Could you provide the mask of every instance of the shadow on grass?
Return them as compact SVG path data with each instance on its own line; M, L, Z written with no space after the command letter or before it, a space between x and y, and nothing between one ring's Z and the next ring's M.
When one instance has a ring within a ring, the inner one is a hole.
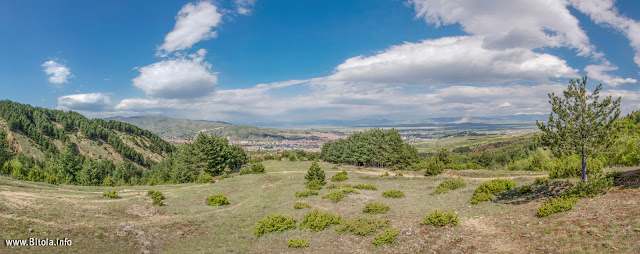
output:
M560 195L568 189L573 186L570 182L564 181L556 181L552 182L549 182L545 184L535 184L522 186L518 188L497 194L496 195L496 199L494 201L499 203L516 205L528 203L535 200L546 199L552 197L556 197Z
M640 169L636 169L638 170L633 170L625 172L622 172L621 177L618 178L614 180L614 186L618 186L624 189L636 188L640 188Z

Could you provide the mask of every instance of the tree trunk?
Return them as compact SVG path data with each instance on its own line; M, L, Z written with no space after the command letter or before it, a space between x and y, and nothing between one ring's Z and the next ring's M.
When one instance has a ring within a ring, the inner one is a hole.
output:
M582 153L582 166L581 173L583 182L586 184L588 183L587 174L587 167L585 151L584 147L583 146Z

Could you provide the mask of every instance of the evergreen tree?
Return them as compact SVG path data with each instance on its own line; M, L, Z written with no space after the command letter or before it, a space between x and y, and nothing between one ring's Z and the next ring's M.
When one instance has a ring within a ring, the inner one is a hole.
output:
M319 165L315 160L311 165L309 169L305 178L308 182L314 181L318 181L322 184L320 185L324 185L326 184L325 177L325 173L320 167Z

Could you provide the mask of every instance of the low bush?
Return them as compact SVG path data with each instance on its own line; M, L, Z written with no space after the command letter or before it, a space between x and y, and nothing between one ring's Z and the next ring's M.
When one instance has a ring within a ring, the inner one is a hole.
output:
M391 190L382 193L382 196L388 198L400 198L405 196L403 192L398 190Z
M336 203L342 199L343 197L344 199L344 192L341 190L335 190L321 197L324 199L330 198L331 202Z
M342 190L343 194L346 194L344 195L352 193L355 194L359 194L361 193L353 188L346 188Z
M390 207L382 203L376 202L374 203L372 203L366 204L362 211L363 213L376 214L382 214L387 213L390 209Z
M304 215L301 223L299 228L305 228L309 229L313 231L321 231L333 224L339 224L343 222L343 219L338 215L329 212L323 211L313 210Z
M307 241L305 239L301 238L294 238L296 239L291 239L287 241L287 246L290 248L305 248L309 247L309 245Z
M151 197L152 201L152 204L155 205L161 206L163 205L163 201L165 198L161 192L152 190L149 190L147 194L147 195Z
M473 204L477 204L483 201L493 200L494 196L492 195L494 194L513 189L518 185L512 180L508 179L497 179L493 180L487 181L483 183L474 191L474 195L470 201Z
M226 196L221 194L214 194L207 198L206 204L210 206L215 206L228 205L229 203Z
M553 159L553 165L550 170L549 175L551 179L563 177L577 177L581 176L581 170L582 164L580 155L572 155L559 158ZM588 157L587 160L587 171L588 175L597 175L601 173L604 167L604 163L602 158L596 157Z
M335 165L330 169L337 169L335 170L339 169L337 165Z
M547 184L549 180L549 177L537 177L539 178L535 178L535 180L534 184L538 185Z
M107 191L103 193L103 196L114 199L120 198L119 197L116 193L115 191Z
M310 206L306 203L300 202L296 202L293 207L295 208L293 209L299 209L310 208Z
M401 177L405 176L401 173L396 173L395 177L396 176L397 177Z
M399 229L395 228L388 228L379 234L375 236L372 243L377 246L393 243L396 241L396 238L400 231Z
M613 186L614 176L606 177L595 176L589 178L588 184L584 184L584 182L580 182L576 185L563 193L563 196L570 197L575 197L579 198L592 197L605 193Z
M313 180L311 181L306 183L306 187L311 190L319 190L323 188L324 184L321 180Z
M350 188L353 187L349 184L341 184L335 185L337 184L332 184L327 186L326 185L325 189L337 189L346 188Z
M453 226L457 226L458 224L458 215L453 211L446 212L444 211L435 210L435 211L424 217L423 221L421 225L444 226L449 225Z
M353 186L353 188L360 189L374 190L374 191L378 189L374 186L370 184L357 184Z
M211 183L215 182L215 181L211 175L206 173L202 173L204 174L200 174L196 180L196 183L202 184L207 183Z
M277 214L273 214L265 217L262 219L258 220L255 226L253 231L254 235L259 237L267 233L286 230L291 229L296 229L296 220L294 217Z
M331 181L334 182L339 182L343 181L348 180L347 172L346 171L342 171L342 172L337 173L331 177Z
M557 198L549 198L537 211L537 217L544 217L548 216L552 214L558 213L571 210L575 204L579 199L576 197L561 197Z
M429 176L441 174L444 170L445 169L445 165L443 162L433 159L435 160L431 160L426 168L425 175L425 176Z
M529 185L525 186L524 186L520 188L520 192L521 196L523 194L527 194L532 192L533 191L531 187L532 186L527 186Z
M376 231L377 230L388 226L389 222L388 220L381 220L383 219L364 217L350 218L346 220L337 227L336 228L337 233L351 233L355 235L362 236L366 236Z
M386 172L385 173L380 175L380 177L385 177L390 175L388 174L390 173Z
M302 191L296 192L295 196L298 197L307 197L311 195L318 195L318 191L314 190L304 190L306 191Z
M465 181L460 178L454 178L456 179L452 179L446 180L440 183L434 191L430 193L431 195L438 194L442 194L448 192L449 190L453 190L465 187L467 184Z

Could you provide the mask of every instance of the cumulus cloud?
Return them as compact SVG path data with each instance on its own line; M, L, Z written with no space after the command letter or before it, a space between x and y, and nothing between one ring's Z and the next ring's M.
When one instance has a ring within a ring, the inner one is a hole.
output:
M202 1L196 4L189 3L184 6L178 13L176 17L176 23L174 29L166 35L163 44L158 47L158 55L165 56L175 51L191 48L195 43L212 38L216 37L216 31L212 30L221 23L223 14L219 13L217 7L208 1Z
M596 65L589 65L584 68L586 72L589 77L594 79L599 80L608 85L613 87L617 87L619 85L627 83L637 83L637 79L615 77L610 75L604 72L617 70L618 68L617 66L613 66L610 62L607 61L602 64Z
M329 79L346 81L394 84L425 85L479 83L492 83L518 80L539 81L543 82L551 78L576 76L577 71L567 65L566 61L553 55L536 53L530 50L521 48L513 48L501 50L484 49L482 38L473 36L462 36L460 37L447 37L415 43L405 43L401 45L391 47L383 52L370 57L360 56L350 58L335 68L335 72Z
M110 109L110 96L100 93L87 93L85 94L75 94L62 96L58 98L58 104L57 109L63 110L86 111L101 111Z
M173 59L164 60L150 65L138 68L140 75L133 79L133 85L143 90L150 98L186 99L204 96L212 92L217 84L217 74L211 72L211 64L202 60L206 54L206 50L200 49L197 54L193 54L186 57L180 57Z
M640 66L640 22L634 20L619 14L617 9L614 5L615 1L611 0L570 0L571 4L581 11L589 16L596 24L607 25L623 33L630 41L630 45L635 51L635 55L634 60L637 65Z
M69 82L69 79L74 77L69 68L66 66L53 60L49 60L41 65L44 69L44 72L49 76L48 80L52 83L57 85Z
M460 24L465 32L482 37L484 48L495 49L520 48L533 49L546 46L555 47L569 47L577 50L580 55L591 56L598 56L585 33L580 27L578 19L573 16L567 8L565 1L495 0L478 1L474 0L409 0L416 12L416 16L422 18L428 23L436 25Z
M256 0L234 0L237 10L237 13L243 15L249 15L251 14L251 10L250 8L254 6L252 5L255 5Z

